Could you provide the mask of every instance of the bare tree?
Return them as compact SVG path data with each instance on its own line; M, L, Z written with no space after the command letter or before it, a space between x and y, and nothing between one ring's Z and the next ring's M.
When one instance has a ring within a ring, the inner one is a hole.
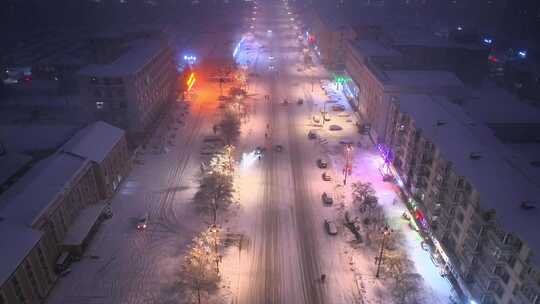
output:
M223 117L220 123L219 122L220 127L219 129L221 134L225 140L228 146L229 145L234 142L238 137L240 133L240 122L239 118L235 115L233 111L228 110L224 112Z
M182 267L185 282L195 293L197 299L197 303L201 304L203 293L215 288L219 277L213 266L213 263L217 258L215 253L205 236L195 238L186 255Z
M358 182L352 183L354 201L358 203L364 203L367 197L374 197L376 193L371 183L369 182L364 183L360 181L356 181Z
M233 194L234 190L232 179L232 177L216 173L212 173L208 174L204 174L200 183L199 189L194 197L194 201L202 212L209 213L212 218L212 223L216 225L219 212L227 209L234 202L234 198Z
M401 304L418 303L420 298L418 298L420 291L422 282L419 274L411 272L412 266L412 262L408 259L403 251L388 251L384 261L387 274L393 279L392 295L395 301L394 303Z

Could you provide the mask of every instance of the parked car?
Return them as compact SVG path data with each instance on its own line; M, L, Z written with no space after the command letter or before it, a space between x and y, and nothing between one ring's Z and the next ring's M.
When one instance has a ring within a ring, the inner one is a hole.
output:
M283 150L283 146L281 145L276 145L275 147L275 151L280 152L284 151Z
M351 139L347 138L343 138L339 140L340 145L341 144L348 145L352 145L354 143Z
M300 98L297 100L297 104L299 105L302 105L304 101L302 98Z
M325 181L331 181L332 179L330 175L326 172L325 171L322 175L322 179Z
M333 111L345 111L345 107L342 105L336 104L338 105L333 105L332 108Z
M339 131L343 129L341 126L337 125L330 125L329 128L330 131Z
M325 219L324 223L328 234L332 235L336 235L338 233L337 228L337 226L335 222L327 219Z
M141 231L145 230L148 226L148 213L146 213L138 219L137 225L137 229Z
M308 133L308 138L311 139L315 139L317 138L317 134L316 131L312 130L311 129Z
M317 162L317 166L322 169L325 168L327 168L328 164L327 161L326 161L322 159L318 159Z
M323 203L328 205L332 205L333 203L333 199L331 195L329 195L325 192L323 192L321 196Z

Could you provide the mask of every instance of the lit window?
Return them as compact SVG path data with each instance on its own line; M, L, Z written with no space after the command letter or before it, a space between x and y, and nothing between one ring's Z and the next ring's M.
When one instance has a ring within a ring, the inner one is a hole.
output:
M104 105L104 102L102 101L97 101L96 104L96 108L99 110L103 109Z

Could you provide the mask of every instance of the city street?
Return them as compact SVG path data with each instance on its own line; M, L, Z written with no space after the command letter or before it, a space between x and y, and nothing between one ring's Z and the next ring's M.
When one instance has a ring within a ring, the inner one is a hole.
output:
M323 125L314 124L313 117L319 117L327 99L319 81L331 78L319 63L307 69L296 19L292 21L284 2L255 3L257 8L245 21L246 31L235 55L239 65L246 65L249 76L247 106L249 112L242 125L240 139L236 146L238 168L235 179L239 205L224 216L219 223L229 235L235 235L240 239L239 246L226 246L221 265L221 290L209 297L211 303L307 303L392 303L389 287L390 278L376 279L375 251L361 245L354 244L352 234L343 225L345 211L356 212L351 200L350 183L357 180L372 182L392 228L405 233L403 244L423 280L425 303L447 303L451 288L421 246L421 238L400 218L405 207L396 195L396 185L382 182L380 171L381 160L368 137L358 134L354 123L358 121L346 102L341 103L347 110L338 113L328 109L330 121ZM191 203L198 184L204 135L212 135L212 126L219 119L219 83L206 81L214 71L200 70L195 88L187 102L178 102L166 116L147 148L138 155L131 173L111 202L114 217L104 223L94 237L82 260L72 265L71 273L59 281L46 303L190 303L183 288L179 288L180 272L183 256L193 237L208 225L205 218L199 215ZM345 146L339 143L344 137L360 143L362 147L355 146L352 155L352 173L348 186L343 186L342 168L345 164ZM215 41L217 34L199 40L197 50L202 53L215 49L224 43ZM138 218L145 213L149 215L149 228L142 232L135 228ZM335 222L338 235L330 235L325 227L325 219ZM332 205L324 204L321 196L325 191L335 200ZM318 168L317 159L328 160L328 169ZM320 139L308 139L309 130L316 130ZM259 160L255 153L256 147L264 147L265 151ZM322 172L326 172L333 178L330 182L322 179ZM341 130L331 131L328 125L339 125Z

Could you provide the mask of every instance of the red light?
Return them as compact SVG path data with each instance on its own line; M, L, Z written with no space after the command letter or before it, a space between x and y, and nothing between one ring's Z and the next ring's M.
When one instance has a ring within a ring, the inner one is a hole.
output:
M493 55L489 55L488 60L492 62L496 62L495 63L499 61L497 57Z

